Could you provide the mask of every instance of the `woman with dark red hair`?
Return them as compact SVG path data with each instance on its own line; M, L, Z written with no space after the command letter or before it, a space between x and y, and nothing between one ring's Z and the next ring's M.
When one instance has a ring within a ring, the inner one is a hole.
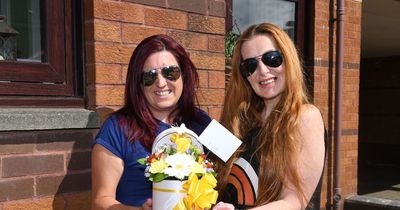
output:
M125 89L125 99L124 106L109 117L104 123L95 140L92 153L92 209L151 209L151 197L152 183L145 180L144 171L146 166L139 164L136 160L150 155L152 145L155 138L159 133L173 125L178 125L182 123L199 135L205 128L211 120L207 114L196 107L197 100L195 90L198 83L198 76L195 68L184 48L167 35L155 35L145 39L135 48L129 63Z

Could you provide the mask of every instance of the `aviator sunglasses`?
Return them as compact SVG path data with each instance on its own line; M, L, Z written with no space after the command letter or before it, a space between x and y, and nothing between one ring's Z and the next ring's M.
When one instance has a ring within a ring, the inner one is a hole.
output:
M241 73L242 71L243 76L247 77L254 73L258 66L258 60L261 59L261 60L265 65L269 67L276 68L280 66L283 62L283 56L281 52L279 51L270 51L261 55L251 58L249 58L241 62L240 67Z
M172 66L168 66L161 68L152 69L144 72L143 75L143 82L144 86L150 86L154 84L154 83L157 79L158 70L160 70L163 77L168 80L171 81L175 81L180 78L181 72L181 71L179 67L174 65L170 65Z

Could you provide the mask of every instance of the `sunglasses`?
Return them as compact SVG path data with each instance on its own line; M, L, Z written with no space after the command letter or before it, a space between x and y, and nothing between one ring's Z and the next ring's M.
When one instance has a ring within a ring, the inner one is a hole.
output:
M153 85L156 80L157 80L158 70L161 71L162 76L166 79L170 81L175 81L180 78L181 72L180 68L178 66L172 65L171 66L167 66L162 68L152 69L147 71L143 73L143 82L144 86L149 86Z
M265 65L269 67L276 68L282 65L283 61L283 56L281 52L279 51L270 51L261 55L251 58L249 58L241 62L240 67L241 73L242 71L243 76L247 77L254 73L258 66L258 60L261 59L261 60Z

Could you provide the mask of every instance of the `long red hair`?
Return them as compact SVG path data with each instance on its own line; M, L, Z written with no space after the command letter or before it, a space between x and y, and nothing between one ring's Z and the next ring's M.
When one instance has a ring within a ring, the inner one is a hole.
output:
M291 39L283 30L272 24L266 23L250 26L247 30L242 33L236 44L232 60L232 73L230 82L229 82L225 99L223 112L221 118L221 123L239 138L243 139L244 135L251 129L257 126L261 128L259 135L259 140L255 149L254 155L259 159L260 163L258 175L259 179L258 190L258 196L256 200L256 205L262 205L279 199L283 186L295 188L301 198L305 198L296 163L299 143L296 138L301 105L308 103L308 96L305 85L302 66L296 49ZM241 50L242 44L256 35L266 35L273 38L284 57L285 75L285 89L281 95L280 100L273 109L267 120L261 119L261 114L265 106L263 99L256 95L246 78L241 75L239 66L242 61ZM228 162L228 168L223 162L218 162L217 166L219 186L221 192L226 187L229 172L234 160L245 148L241 147ZM243 146L250 145L250 142L244 142Z

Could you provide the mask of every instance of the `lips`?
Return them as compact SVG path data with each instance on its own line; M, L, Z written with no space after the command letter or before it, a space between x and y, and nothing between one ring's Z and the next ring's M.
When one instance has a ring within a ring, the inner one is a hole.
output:
M267 85L271 84L277 80L277 77L271 77L271 78L263 80L258 83L261 85Z

